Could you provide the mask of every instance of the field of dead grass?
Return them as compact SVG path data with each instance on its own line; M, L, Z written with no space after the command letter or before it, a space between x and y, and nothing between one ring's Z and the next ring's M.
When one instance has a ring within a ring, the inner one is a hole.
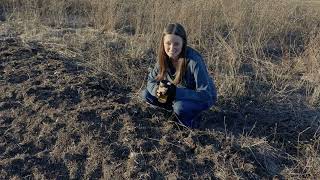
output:
M277 1L243 0L186 1L124 0L50 0L2 0L0 4L0 119L1 123L0 160L0 176L6 179L30 177L37 178L130 178L134 179L175 178L245 178L315 179L320 176L319 137L320 73L320 1L284 0ZM139 100L139 94L145 86L146 75L155 62L159 37L164 26L169 22L179 22L184 25L188 33L189 45L199 50L204 56L210 72L215 80L218 91L218 101L217 106L206 112L200 129L190 130L182 128L171 121L169 114L149 108Z

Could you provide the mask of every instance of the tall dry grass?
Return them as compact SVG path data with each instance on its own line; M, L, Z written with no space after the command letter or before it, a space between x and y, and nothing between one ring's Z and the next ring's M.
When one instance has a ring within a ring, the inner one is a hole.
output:
M22 36L27 40L37 40L46 41L49 47L58 49L63 53L71 55L89 63L98 70L109 74L117 83L125 83L132 87L135 92L139 92L145 83L140 80L145 78L148 68L154 64L160 35L163 28L168 22L179 22L184 25L188 33L189 44L199 50L205 57L210 73L214 76L219 96L219 106L232 105L239 109L252 100L267 104L285 104L289 106L296 106L303 103L311 108L317 108L320 104L320 32L320 1L292 0L240 0L236 1L228 0L164 0L160 1L152 0L25 0L2 0L0 5L4 10L7 21L20 28ZM303 151L296 157L300 160L296 167L285 172L287 177L302 177L295 174L303 171L311 178L317 177L320 173L317 168L319 164L319 150L317 144L320 136L316 136L313 144L304 145ZM307 159L304 155L313 159Z
M210 70L214 73L219 89L219 94L224 97L230 99L243 96L248 96L255 87L248 89L247 85L254 81L262 81L266 87L267 95L284 97L286 93L291 93L301 89L307 83L311 89L307 89L310 103L316 105L319 97L317 87L309 85L309 81L299 81L296 76L313 74L315 70L309 69L299 71L305 63L312 64L313 69L318 69L319 52L316 45L318 37L320 3L316 1L299 1L295 0L283 1L242 0L238 1L225 0L203 1L168 1L142 0L138 1L128 0L90 0L57 0L53 1L45 0L32 0L28 1L16 0L5 0L2 4L8 12L13 12L7 17L13 19L20 19L29 22L28 30L33 29L38 29L39 24L57 27L91 27L100 32L114 32L130 34L135 37L143 37L151 49L156 52L159 36L162 29L167 22L181 22L188 31L190 44L200 50L206 58ZM103 49L96 50L94 59L102 59L98 62L109 64ZM131 48L142 47L143 43L133 45ZM288 85L291 80L297 81L294 86ZM102 48L100 42L96 42L98 47ZM30 23L34 25L38 27L30 27ZM134 54L137 51L130 51Z

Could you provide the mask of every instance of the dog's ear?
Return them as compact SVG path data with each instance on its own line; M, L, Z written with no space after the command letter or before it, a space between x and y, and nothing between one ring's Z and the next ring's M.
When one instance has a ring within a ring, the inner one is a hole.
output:
M167 91L168 97L168 101L172 101L171 102L175 100L176 92L176 86L174 84L170 83L171 84L167 86L168 90Z

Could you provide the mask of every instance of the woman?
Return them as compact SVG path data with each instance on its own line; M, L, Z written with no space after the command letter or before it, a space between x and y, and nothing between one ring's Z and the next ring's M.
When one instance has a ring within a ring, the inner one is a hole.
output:
M187 38L186 33L182 25L176 23L172 24L168 24L164 30L160 43L158 55L158 61L153 69L148 76L147 89L143 91L142 96L146 102L156 106L164 108L168 110L173 110L178 120L188 127L194 127L194 125L200 112L208 109L216 103L217 96L216 89L213 81L208 72L204 61L200 54L195 50L187 46ZM163 82L166 86L160 86L159 82ZM163 100L163 95L165 99Z

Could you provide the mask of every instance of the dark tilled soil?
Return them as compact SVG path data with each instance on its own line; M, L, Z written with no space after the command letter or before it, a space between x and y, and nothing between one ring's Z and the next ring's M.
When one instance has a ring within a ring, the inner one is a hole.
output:
M254 179L279 176L284 166L289 166L292 162L285 157L282 152L274 149L265 141L254 143L261 136L274 131L269 128L274 127L275 121L261 125L255 123L257 119L268 118L265 114L252 115L256 112L220 112L212 111L204 113L203 122L198 130L192 130L179 126L169 112L154 109L139 101L130 88L123 85L115 84L107 75L94 73L94 71L75 59L66 57L56 52L47 50L40 42L22 42L19 37L0 36L0 178L57 179L162 179L166 178L171 179L217 178L236 177ZM290 135L289 129L296 132L296 126L289 128L290 122L283 125L278 124L278 128L284 128ZM241 141L241 135L248 135L245 140ZM273 138L285 138L286 136L277 135Z

